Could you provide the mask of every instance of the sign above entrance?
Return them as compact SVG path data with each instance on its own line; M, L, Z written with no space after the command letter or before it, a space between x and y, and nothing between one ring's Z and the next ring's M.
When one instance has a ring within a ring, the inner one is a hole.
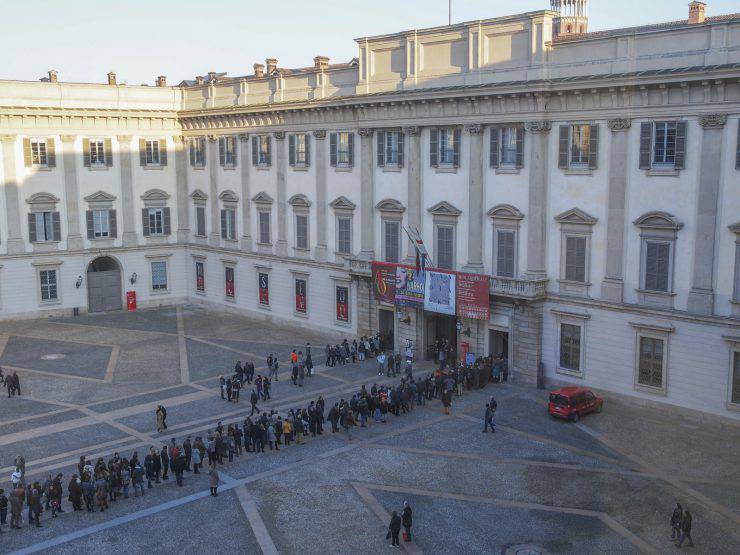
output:
M489 298L490 284L488 275L457 273L457 315L462 318L466 318L482 320L486 321L490 319L490 309Z
M398 266L396 270L395 293L395 301L398 306L413 307L423 307L425 298L424 296L425 286L425 273L418 272L413 268Z
M424 293L424 309L428 311L440 313L454 316L456 313L456 274L453 272L447 272L426 269L426 287Z

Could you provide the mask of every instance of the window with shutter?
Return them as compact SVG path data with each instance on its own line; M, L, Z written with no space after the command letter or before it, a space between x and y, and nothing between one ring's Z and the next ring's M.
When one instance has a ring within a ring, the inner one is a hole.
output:
M589 163L590 141L590 136L591 126L586 124L571 125L569 131L570 134L569 138L570 150L569 167L578 169L588 167Z
M155 139L146 139L144 142L144 150L143 165L148 166L156 166L163 165L161 146L159 140Z
M733 366L732 381L731 398L731 402L736 404L740 402L740 351L733 351Z
M206 237L206 224L205 220L206 216L204 206L196 206L196 235L200 237Z
M440 134L438 129L430 129L430 167L438 167L439 163L439 134Z
M559 367L576 372L581 372L580 364L581 352L581 327L577 325L565 323L560 323L560 346Z
M352 250L351 241L351 229L352 219L348 217L339 217L337 220L337 252L344 254L351 254Z
M501 129L501 151L500 166L516 167L517 165L518 142L517 135L518 135L516 127L505 127Z
M646 241L645 248L645 265L644 288L649 291L665 292L669 292L670 252L670 244L665 242Z
M445 269L454 269L454 227L448 226L438 225L436 229L437 249L437 267Z
M164 208L148 208L150 209L145 209L147 222L145 229L148 230L148 235L165 235L164 222Z
M735 301L740 301L740 243L736 243L735 248L735 257L734 276L733 299Z
M565 236L566 243L565 280L583 283L586 281L586 260L587 238L582 236Z
M330 148L330 166L335 167L337 166L337 151L338 137L338 133L334 132L330 134L330 142L329 140Z
M112 209L108 210L109 226L109 237L113 238L117 238L117 215L116 210Z
M29 231L34 231L30 233L32 242L46 242L57 241L61 238L55 235L55 221L54 214L58 214L58 213L46 211L47 212L36 212L29 215L29 222L33 219L33 226L29 225Z
M308 166L308 159L307 155L308 145L308 134L291 134L289 137L289 163L291 166L304 167Z
M308 249L308 216L299 214L300 215L296 215L296 248L305 250Z
M227 237L227 215L226 210L222 209L220 212L221 234L221 239L226 239Z
M398 263L400 258L400 223L395 221L384 221L384 260L387 262Z
M271 243L270 230L270 213L262 211L259 214L259 231L260 243L266 245Z
M93 238L99 239L102 238L108 238L110 235L110 227L109 210L92 210L93 224Z
M376 136L377 166L381 167L385 166L385 152L386 148L385 137L386 133L383 131L377 131Z
M106 160L105 142L101 139L90 139L85 141L88 143L82 147L84 152L84 146L88 146L88 155L85 159L90 167L96 168L107 167Z
M257 150L256 157L258 166L269 166L271 162L270 161L270 139L269 135L260 135L256 137L257 141Z
M497 230L496 237L496 275L502 277L515 277L515 232L511 231Z
M649 122L645 122L641 123L640 140L639 169L649 170L652 165L652 148L653 124Z
M639 356L638 383L645 386L657 388L662 388L663 384L664 352L664 340L651 337L641 337L639 339Z
M30 166L37 167L48 167L49 163L48 150L47 151L48 144L46 139L30 139L29 143L30 155Z
M353 134L349 132L336 132L336 167L350 167L353 163Z
M501 163L502 137L504 134L504 129L497 127L490 127L489 154L489 166L492 168L499 168Z
M458 144L457 146L455 129L439 129L438 133L439 141L438 166L444 166L451 167L455 166L456 152L458 152L458 156L459 158Z
M676 122L656 122L653 127L654 128L653 149L653 163L655 166L674 167L676 160L676 148L677 126Z

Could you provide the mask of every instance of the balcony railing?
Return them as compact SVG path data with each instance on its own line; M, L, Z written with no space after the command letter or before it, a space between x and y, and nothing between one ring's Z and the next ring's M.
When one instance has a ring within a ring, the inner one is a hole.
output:
M548 278L543 279L531 280L526 279L491 276L490 281L490 294L511 297L530 299L537 299L546 297Z
M366 276L371 276L371 263L370 261L353 258L349 258L345 259L349 264L349 269L350 273Z

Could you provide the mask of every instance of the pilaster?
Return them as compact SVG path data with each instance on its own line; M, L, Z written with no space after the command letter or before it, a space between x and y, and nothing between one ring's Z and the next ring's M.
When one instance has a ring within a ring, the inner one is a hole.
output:
M526 129L532 137L528 140L530 165L529 180L528 228L527 239L527 277L531 279L541 279L546 278L546 261L545 257L547 233L547 196L548 162L549 154L548 143L551 121L531 121L526 123Z
M407 214L409 226L422 232L422 177L421 136L421 128L417 126L412 126L405 129L405 134L409 139L409 143L407 151L408 165L408 189L407 193L408 201L408 207ZM416 253L414 245L409 241L407 244L407 260L411 261L415 260Z
M699 122L703 129L698 186L697 211L692 278L692 284L688 297L688 312L711 315L714 309L714 293L713 288L716 245L718 204L721 173L721 159L723 131L727 118L726 114L700 115Z
M622 303L623 299L623 260L626 198L628 161L628 132L631 126L631 120L622 118L608 120L607 124L612 133L609 157L608 182L608 202L605 276L601 285L601 299Z
M374 130L371 128L360 128L359 133L361 140L361 245L360 258L367 260L374 260L374 240L375 236L374 229L374 209L375 201L373 155L373 134Z
M137 246L138 242L138 236L136 230L134 204L132 155L132 136L118 136L117 141L119 146L120 158L121 202L122 242L122 247L130 247Z
M63 162L65 193L65 205L67 220L67 250L71 251L80 250L84 248L83 238L80 232L79 197L79 190L77 170L77 154L75 153L74 144L77 136L71 135L61 135L61 141L63 149Z
M178 243L188 243L190 233L189 222L188 191L188 176L187 172L188 158L188 154L184 137L180 135L175 135L173 139L175 146L176 193L176 202L178 219L177 238Z
M3 180L2 185L5 197L5 208L6 212L5 216L8 228L7 250L8 254L16 254L24 252L25 248L25 244L21 232L21 220L20 216L18 186L16 171L16 157L15 146L17 137L14 135L0 135L0 143L2 143L3 169Z
M483 273L484 267L482 262L483 240L482 235L484 227L483 216L484 208L483 173L484 158L483 153L483 127L480 123L465 126L470 136L469 198L468 237L468 262L463 268L466 272Z
M251 155L250 151L249 134L239 134L239 140L240 148L239 157L241 165L241 186L242 208L242 223L243 227L242 232L241 250L245 252L252 252L253 248L251 233L251 203L250 180L250 167L249 160Z
M315 164L316 208L317 241L315 251L315 257L318 262L326 262L328 257L327 235L328 215L326 147L325 142L326 130L314 130L313 134L315 146Z
M209 191L210 223L209 244L212 246L219 246L221 238L219 205L218 202L218 182L219 150L218 137L211 135L207 137L208 149L207 162L209 169Z
M288 253L287 232L287 163L285 133L284 131L278 131L273 134L276 141L277 192L278 238L276 244L276 253L278 256L287 257Z

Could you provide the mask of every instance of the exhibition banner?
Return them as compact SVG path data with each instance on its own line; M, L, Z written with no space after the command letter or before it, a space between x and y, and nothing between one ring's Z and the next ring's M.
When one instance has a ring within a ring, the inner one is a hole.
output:
M375 299L379 301L391 304L395 304L396 284L396 272L397 264L378 262L372 262L371 265L373 290Z
M482 320L489 320L490 316L490 308L489 299L490 283L488 275L457 273L457 313L458 317Z
M454 316L456 312L456 274L448 272L427 269L426 273L426 286L424 296L424 309L428 311L440 313Z
M425 288L425 273L418 272L413 268L398 266L396 269L395 292L395 302L397 306L414 307L423 307L425 300L424 294Z

